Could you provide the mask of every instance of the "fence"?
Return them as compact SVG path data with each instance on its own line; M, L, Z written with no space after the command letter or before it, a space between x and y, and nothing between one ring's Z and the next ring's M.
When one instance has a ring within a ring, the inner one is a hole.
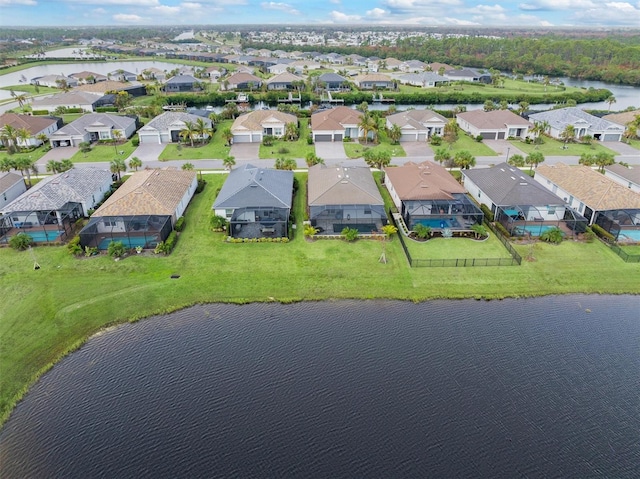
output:
M499 266L512 266L521 264L522 258L503 235L493 228L493 225L486 223L511 254L511 258L465 258L443 259L414 259L410 254L403 235L399 232L397 236L400 240L401 245L404 252L411 267L476 267ZM389 214L395 226L401 228L396 222L390 209Z
M630 263L640 263L640 255L632 255L627 253L621 248L615 244L611 244L605 241L602 241L625 262Z

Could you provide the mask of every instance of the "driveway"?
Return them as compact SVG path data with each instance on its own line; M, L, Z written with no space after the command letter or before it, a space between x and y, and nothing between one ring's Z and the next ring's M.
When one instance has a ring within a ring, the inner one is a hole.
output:
M326 162L330 162L343 161L348 159L344 149L343 143L340 141L335 142L315 142L315 148L316 156L322 159Z
M433 157L434 155L432 148L430 147L428 143L421 141L409 141L405 142L402 142L401 145L405 152L407 157L422 157L426 159L426 157Z
M70 159L79 151L79 147L73 147L70 146L66 147L61 147L53 148L40 158L36 163L36 165L41 166L46 166L47 162L51 160L60 161L64 159Z
M640 160L640 151L625 143L621 142L608 141L606 142L601 142L600 144L611 150L615 152L619 155L628 155L632 156L635 155Z
M497 163L506 159L507 155L510 157L515 154L519 154L526 158L527 154L520 150L507 140L490 140L486 139L482 142L496 152L499 156L503 156L505 158L496 158L496 160L501 160L495 162Z
M255 160L259 159L259 153L260 143L257 142L253 143L234 143L231 147L230 151L230 155L235 158L236 162L246 160Z
M149 143L151 144L140 144L127 159L127 161L133 157L137 157L141 160L143 164L154 161L158 161L158 157L163 151L167 145L165 144Z

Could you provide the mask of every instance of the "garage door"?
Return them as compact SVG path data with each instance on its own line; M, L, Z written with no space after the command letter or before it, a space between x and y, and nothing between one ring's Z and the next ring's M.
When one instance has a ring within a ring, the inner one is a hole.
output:
M139 139L141 144L157 144L159 143L158 139L158 135L156 133L150 134L144 135L146 134L139 133Z
M401 135L400 141L403 142L411 142L416 141L416 134L414 133L405 133Z
M332 141L332 135L330 134L324 134L322 135L315 135L314 140L314 141L319 142L328 142Z
M342 141L343 139L343 135L341 134L335 134L334 139L334 141Z
M505 132L498 132L497 137L498 140L504 140L505 138Z
M421 133L423 134L418 134L418 141L419 141L423 142L427 140L427 134L425 133Z
M251 142L251 135L249 134L247 135L234 135L233 140L234 143L247 143Z
M603 141L620 141L620 135L616 134L605 134L603 138Z
M259 134L252 134L252 136L251 141L254 142L258 142L258 143L262 141L261 134L257 133Z
M494 132L481 132L480 135L481 135L483 139L488 139L492 140L495 139L496 135Z

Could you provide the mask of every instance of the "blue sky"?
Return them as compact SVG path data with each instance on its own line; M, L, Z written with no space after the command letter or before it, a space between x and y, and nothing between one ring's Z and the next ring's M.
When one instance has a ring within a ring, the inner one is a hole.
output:
M459 25L512 26L625 26L640 27L640 0L624 1L568 0L533 0L486 2L458 0L290 0L282 2L254 0L0 0L0 26L73 25L247 24L373 24L438 26Z

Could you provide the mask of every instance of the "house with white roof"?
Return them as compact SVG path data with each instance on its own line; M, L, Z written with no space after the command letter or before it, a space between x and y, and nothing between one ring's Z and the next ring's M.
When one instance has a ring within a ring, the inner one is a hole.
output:
M533 114L529 115L529 120L536 124L547 122L551 128L547 131L554 138L561 139L562 132L570 125L574 127L576 140L589 134L595 141L620 141L625 130L625 127L607 120L597 117L588 113L577 107L568 107Z

